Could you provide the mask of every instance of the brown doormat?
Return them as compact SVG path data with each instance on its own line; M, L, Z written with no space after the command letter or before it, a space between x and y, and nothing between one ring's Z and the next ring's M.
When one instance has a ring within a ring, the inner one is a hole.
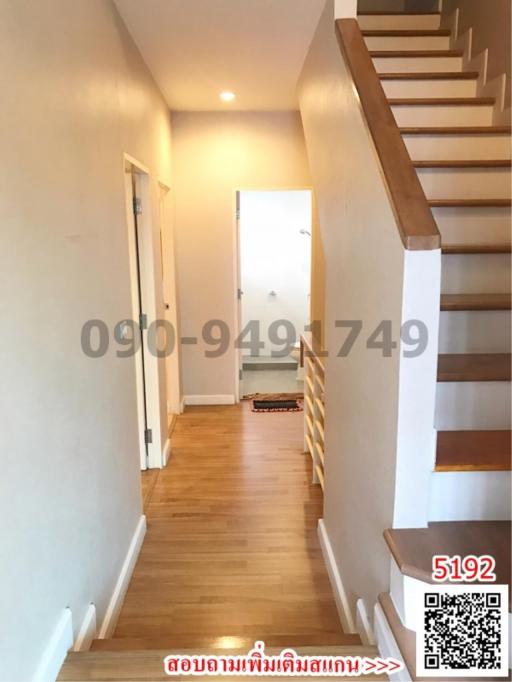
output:
M280 399L266 400L256 399L252 401L252 412L291 412L302 411L302 403L295 399L287 399L287 400Z

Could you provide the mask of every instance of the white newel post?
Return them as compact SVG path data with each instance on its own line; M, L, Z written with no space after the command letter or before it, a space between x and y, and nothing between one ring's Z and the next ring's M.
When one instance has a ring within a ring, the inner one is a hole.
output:
M357 0L334 0L334 5L335 19L350 18L356 17L357 13Z

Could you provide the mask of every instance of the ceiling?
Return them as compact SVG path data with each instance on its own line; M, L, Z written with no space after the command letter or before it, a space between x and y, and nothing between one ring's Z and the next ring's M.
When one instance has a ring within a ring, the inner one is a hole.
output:
M115 0L118 9L141 53L172 110L196 111L203 110L288 110L297 108L296 85L306 53L326 0ZM219 92L229 90L237 94L236 100L228 104L219 100Z

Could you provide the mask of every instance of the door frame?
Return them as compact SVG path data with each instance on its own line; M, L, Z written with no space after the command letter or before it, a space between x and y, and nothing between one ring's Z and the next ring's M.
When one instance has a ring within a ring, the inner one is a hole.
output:
M238 297L238 291L241 287L242 280L240 243L240 193L245 192L276 192L309 191L311 195L311 234L313 234L315 209L314 204L314 190L311 185L301 186L280 186L276 187L260 186L241 186L234 188L232 197L234 218L233 225L233 239L234 249L233 272L235 286L233 294L234 306L234 339L238 338L242 330L242 299ZM239 403L242 398L241 394L243 387L242 356L242 351L235 349L235 365L234 369L235 387L235 402ZM311 237L311 249L313 240Z
M182 413L181 380L179 315L178 302L176 256L174 224L169 206L171 198L171 187L159 180L159 204L160 242L162 265L162 281L164 312L164 317L173 327L175 334L175 342L173 352L165 358L166 388L166 401L167 415L177 415ZM170 255L170 263L166 257Z
M157 317L155 278L155 260L156 252L151 214L150 170L126 152L123 156L123 166L125 185L125 200L132 313L132 320L138 325L140 308L138 272L140 268L140 291L144 310L149 326ZM158 357L150 352L148 342L148 326L142 330L144 354L139 351L133 356L136 388L139 453L141 469L163 467L161 434L160 387ZM136 241L136 232L133 205L133 196L132 175L135 180L136 190L141 203L141 212L138 216L137 223L138 245ZM145 437L146 420L153 439L146 446ZM137 252L139 257L137 266Z

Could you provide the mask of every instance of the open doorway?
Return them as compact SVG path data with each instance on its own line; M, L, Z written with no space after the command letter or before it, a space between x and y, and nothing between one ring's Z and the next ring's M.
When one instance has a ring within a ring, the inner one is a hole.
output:
M180 338L179 330L176 261L175 250L174 227L169 206L170 200L170 188L159 182L160 240L164 314L164 319L174 331L175 339ZM171 353L166 354L165 361L165 367L167 394L167 423L169 434L171 434L176 416L182 412L181 397L181 386L179 348L179 344L175 343ZM166 462L164 457L164 467Z
M238 243L239 257L239 361L240 397L261 394L299 394L303 392L303 379L299 365L300 349L300 336L310 321L312 194L309 189L297 190L246 190L237 192Z
M166 434L166 424L162 430L160 404L160 393L161 389L157 354L150 349L155 346L155 340L151 341L152 326L157 319L157 312L155 282L155 258L156 248L152 232L149 174L147 168L126 154L124 158L127 230L132 308L132 324L126 323L121 334L127 346L132 342L131 348L127 348L126 360L133 359L135 372L140 462L141 470L162 467L163 461L162 433Z

